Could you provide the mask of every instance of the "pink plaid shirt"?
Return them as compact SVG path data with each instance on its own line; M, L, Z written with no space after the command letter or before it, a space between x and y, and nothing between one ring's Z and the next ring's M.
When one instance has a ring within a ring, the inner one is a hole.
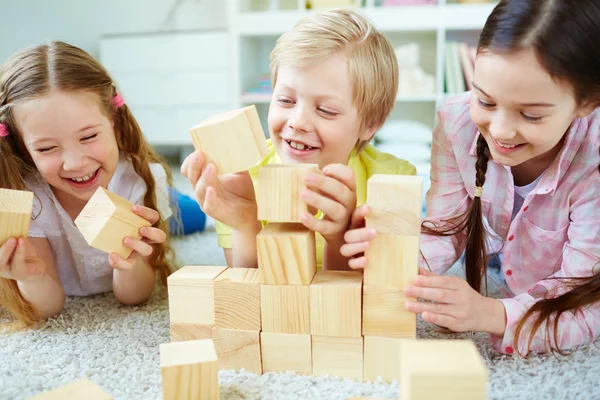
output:
M521 317L537 301L546 297L555 297L569 290L564 283L551 277L587 277L600 270L600 175L598 171L600 138L600 110L596 110L587 117L575 119L568 132L563 149L547 169L537 185L525 199L521 208L511 223L514 199L514 185L511 169L490 159L482 197L482 211L489 225L498 238L489 238L488 251L503 253L502 272L511 293L509 298L501 299L506 309L507 323L504 337L491 337L499 351L510 354L514 351L512 347L515 329ZM469 106L470 92L452 98L438 110L439 123L433 133L431 187L427 194L427 219L437 221L463 213L472 201L475 179L476 143L479 133L471 120ZM596 303L577 313L563 313L559 321L557 338L560 349L568 349L581 344L593 342L600 333L600 303ZM445 273L461 255L465 246L465 234L449 237L421 236L421 250L432 270L439 274ZM554 343L553 336L547 337L545 323L536 333L530 351L545 352L550 350L548 343ZM518 345L520 353L525 354L532 322L530 318L521 334ZM421 266L425 265L421 257Z

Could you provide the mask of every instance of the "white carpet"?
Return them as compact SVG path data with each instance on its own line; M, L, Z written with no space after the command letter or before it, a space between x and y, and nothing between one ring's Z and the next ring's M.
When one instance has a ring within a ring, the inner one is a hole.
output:
M165 293L156 293L146 305L134 308L121 306L111 293L85 298L69 298L62 314L46 323L38 330L0 336L0 400L22 399L70 382L80 377L88 377L119 400L152 400L161 398L161 386L159 362L159 344L169 342L167 297ZM535 356L528 359L498 355L490 349L487 335L479 334L473 336L489 369L489 399L558 399L600 400L600 340L594 345L581 348L569 357L559 359L552 356ZM221 399L270 399L285 400L336 399L345 400L352 396L364 396L398 398L398 385L359 383L324 377L296 376L292 374L267 374L260 376L244 372L220 371ZM217 248L214 228L210 225L205 233L191 235L174 243L178 255L185 264L224 265L222 250ZM418 332L420 338L439 337L430 327L420 322Z

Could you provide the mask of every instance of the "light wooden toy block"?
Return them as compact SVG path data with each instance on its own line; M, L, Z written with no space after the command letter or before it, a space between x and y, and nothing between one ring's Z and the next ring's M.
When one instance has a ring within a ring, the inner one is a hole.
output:
M365 253L368 263L364 270L364 284L371 286L388 286L402 289L414 279L418 274L419 240L419 236L403 236L378 233L371 243Z
M346 271L318 271L310 286L311 334L314 335L340 337L361 337L362 303L362 282L363 276L362 272Z
M218 362L215 347L212 340L208 339L164 344L160 344L160 357L162 380L162 390L164 400L219 399Z
M167 280L168 288L169 308L171 339L175 341L182 340L204 339L212 337L212 330L215 321L214 304L214 280L228 268L224 266L185 266L170 275Z
M33 397L29 398L29 400L78 400L82 399L89 400L113 400L112 396L104 391L92 381L86 378L83 378L66 385L60 387L51 391L45 392Z
M261 307L262 331L272 333L303 334L310 334L310 293L309 286L291 285L261 285Z
M256 331L233 330L227 329L213 328L213 339L217 352L219 369L233 369L237 371L243 368L247 371L261 375L262 371L260 337L260 332Z
M308 211L308 207L301 197L302 190L306 187L304 180L306 173L311 172L319 173L319 168L317 164L270 164L260 168L259 171L257 198L258 212L258 219L273 222L289 222L300 223L302 214Z
M142 237L139 232L142 227L151 226L150 222L131 211L134 203L103 188L99 187L95 192L74 222L89 245L100 250L110 253L116 253L125 259L134 251L123 244L123 238L128 237L138 240Z
M400 398L408 400L435 400L439 399L452 400L486 400L486 396L488 373L482 358L473 342L469 340L404 340L400 345L400 369L401 377Z
M275 285L309 285L313 279L317 269L316 264L316 251L315 232L299 224L290 224L268 223L257 236L257 247L258 263L261 274L261 283Z
M259 270L255 268L229 268L219 275L214 281L214 295L215 327L222 328L256 331L261 331L260 300L260 289Z
M353 380L362 381L363 373L363 338L348 338L317 336L312 336L313 375L317 376L324 375L336 376Z
M312 348L311 335L281 334L261 332L261 348L263 372L278 372L293 371L298 374L309 375L312 373Z
M379 234L390 234L416 236L420 235L420 231L422 207L422 194L423 178L416 176L392 175L375 174L367 180L367 203L372 211L366 219L366 226L376 228Z
M10 237L21 238L27 238L32 214L34 196L33 192L5 189L0 189L0 246L6 242Z
M214 116L191 128L190 133L195 148L205 154L207 161L216 165L219 174L233 173L247 170L255 165L269 153L265 135L255 106L253 105L220 114Z
M363 311L362 334L365 336L376 336L411 339L416 338L416 314L407 310L403 305L407 299L402 290L395 288L380 286L371 286L363 285Z
M393 381L400 382L400 345L404 339L382 337L364 336L364 359L363 380L368 381L375 382L378 377L381 377L385 382L389 384Z

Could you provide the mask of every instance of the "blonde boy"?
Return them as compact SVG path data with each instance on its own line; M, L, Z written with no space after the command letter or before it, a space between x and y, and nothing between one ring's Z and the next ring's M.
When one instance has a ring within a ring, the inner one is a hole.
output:
M181 170L194 186L197 198L204 212L218 221L219 245L224 248L228 265L236 267L257 267L256 238L263 225L257 218L257 208L254 191L257 184L258 168L270 163L317 163L324 174L308 174L306 178L307 189L302 196L308 205L320 210L316 217L306 212L301 223L317 233L317 264L324 269L344 269L361 267L340 253L353 211L366 201L366 181L372 174L392 174L415 175L415 168L408 162L380 152L369 144L375 133L384 123L395 103L398 84L398 69L396 57L389 41L360 13L349 9L339 9L311 15L299 21L292 30L281 36L271 54L273 92L268 119L270 138L268 142L270 152L257 166L244 173L219 176L213 164L206 164L204 155L198 151L184 161Z

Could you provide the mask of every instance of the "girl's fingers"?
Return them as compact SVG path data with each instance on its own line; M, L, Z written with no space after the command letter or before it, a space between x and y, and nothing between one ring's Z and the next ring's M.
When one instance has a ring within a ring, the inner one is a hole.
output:
M424 287L437 288L451 290L459 290L459 278L448 276L442 276L436 275L430 276L418 275L414 280L414 285Z
M368 242L347 243L341 246L340 253L345 257L353 257L357 255L365 252L369 247L370 243Z
M366 257L359 257L355 258L351 258L348 263L349 267L356 270L360 270L365 268L368 264L368 261Z
M435 276L438 275L428 270L421 268L419 268L419 275L428 276Z
M0 248L0 268L5 265L8 270L10 260L13 255L15 248L17 247L18 241L16 238L9 238Z
M146 238L148 243L162 243L166 241L167 237L166 233L159 228L151 227L144 227L140 229L140 234L145 238Z
M346 232L344 236L344 240L348 243L367 242L373 240L376 236L376 230L373 228L360 228L358 229L352 229Z
M134 213L150 222L152 224L156 223L159 219L160 215L157 211L147 207L140 205L136 205L131 209Z
M455 296L457 291L452 290L433 288L414 286L407 286L405 290L405 295L409 297L419 298L424 300L433 301L438 303L449 304L455 304L456 300Z
M18 265L25 265L26 251L26 239L24 238L19 238L18 243L14 252L11 261L10 259L11 269Z
M153 249L151 245L145 242L140 240L136 240L129 237L125 237L124 242L125 246L133 250L143 256L146 257L152 255Z
M417 314L421 314L425 312L450 316L453 316L452 312L453 306L445 304L408 301L406 301L404 305L408 311L413 312Z
M133 252L127 260L126 260L121 257L116 253L112 253L109 258L109 262L111 266L115 269L126 271L134 269L134 265L135 259Z
M438 314L428 311L426 311L421 314L424 321L443 327L447 328L451 330L456 331L453 327L455 327L458 321L453 317L448 315L442 314Z

